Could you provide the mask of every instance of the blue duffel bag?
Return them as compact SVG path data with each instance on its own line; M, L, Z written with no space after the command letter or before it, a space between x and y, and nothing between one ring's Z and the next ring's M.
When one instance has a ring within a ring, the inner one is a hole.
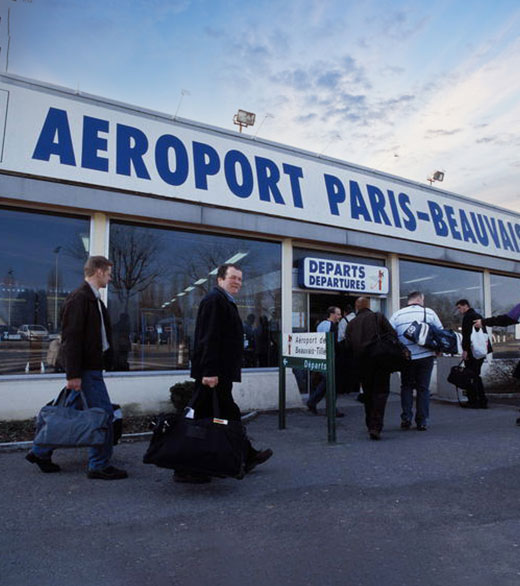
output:
M79 409L68 401L70 391L64 388L52 403L44 406L40 411L37 418L37 430L34 442L37 446L52 448L70 448L100 446L105 443L107 431L110 424L110 415L100 407L88 407L84 394L80 391L78 395L81 404Z

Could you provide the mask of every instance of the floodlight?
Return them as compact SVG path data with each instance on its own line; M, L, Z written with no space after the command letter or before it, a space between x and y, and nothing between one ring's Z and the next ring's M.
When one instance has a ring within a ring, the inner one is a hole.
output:
M239 109L237 113L233 118L233 122L240 127L240 132L242 132L242 128L254 125L255 121L256 115L255 113L249 112Z

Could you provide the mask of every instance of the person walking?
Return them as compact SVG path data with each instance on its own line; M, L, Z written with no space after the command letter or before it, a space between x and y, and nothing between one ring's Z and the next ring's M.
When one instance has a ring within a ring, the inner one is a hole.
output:
M473 408L487 408L488 402L484 389L483 382L480 374L485 357L477 358L473 356L471 345L471 336L473 329L475 320L481 320L482 316L471 307L467 299L459 299L456 303L456 308L463 317L462 324L462 356L465 366L475 374L475 380L473 388L467 390L468 402L468 407ZM493 351L488 341L488 352ZM486 326L482 324L482 329L486 333Z
M62 315L62 339L61 356L63 361L67 380L66 388L76 392L70 395L70 404L74 404L79 397L79 391L83 392L89 408L100 407L106 411L110 417L104 445L89 448L87 477L93 479L114 480L127 478L127 472L110 465L113 448L113 409L103 377L103 370L110 365L112 349L111 326L109 315L100 295L100 289L106 288L111 279L113 263L103 256L90 256L84 267L85 282L65 299ZM31 451L25 456L28 461L37 465L45 473L60 472L60 467L52 461L52 449L33 444Z
M373 312L370 308L370 300L365 297L359 297L355 303L356 317L348 323L346 331L346 348L351 351L354 361L358 366L358 370L364 394L365 421L370 439L379 441L384 423L384 415L390 387L390 372L376 369L367 354L368 347L376 339L378 334L384 334L389 333L397 338L397 334L385 316L379 312Z
M430 393L429 388L434 362L435 352L412 342L403 335L406 329L415 321L428 323L442 329L442 324L435 311L424 306L424 294L419 291L413 291L407 297L407 306L395 312L389 320L391 325L396 331L401 342L407 346L411 353L411 361L401 372L401 428L406 430L411 428L413 417L413 391L416 390L416 407L415 422L419 431L426 431L429 420L429 413Z
M335 356L338 356L337 348L338 344L338 323L342 316L340 308L335 306L332 306L327 309L327 318L319 323L317 327L317 332L332 332L334 336L334 340ZM323 374L319 373L317 377L317 383L312 391L306 404L309 411L314 415L318 415L317 404L324 398L326 391L326 378ZM336 411L336 417L342 417L345 415L342 412ZM338 371L338 364L334 370Z
M244 330L235 299L242 286L242 270L235 264L222 264L217 271L217 286L202 299L199 307L195 328L191 375L195 380L195 392L198 396L193 406L195 419L213 418L213 388L216 392L221 418L240 422L241 416L240 409L233 399L232 392L233 382L240 382L244 347ZM274 454L270 448L262 451L255 450L248 440L245 470L249 472L258 465L267 461ZM189 473L182 470L174 470L174 481L195 484L210 482L212 478L204 475Z

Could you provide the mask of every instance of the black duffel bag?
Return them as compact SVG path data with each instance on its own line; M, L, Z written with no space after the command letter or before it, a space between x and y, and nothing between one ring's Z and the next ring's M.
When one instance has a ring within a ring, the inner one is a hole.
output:
M452 367L448 376L447 381L454 385L458 388L465 390L471 390L474 388L475 374L471 369L464 367L462 359L459 364Z
M185 416L193 413L193 407L196 403L198 393L195 393L183 415L160 414L153 423L153 435L143 459L144 464L154 464L159 467L177 470L183 473L201 474L209 476L243 478L245 474L245 464L247 449L247 436L243 424L239 421L225 420L220 418L216 391L212 389L214 418L200 419L193 419Z
M379 325L380 323L379 313L376 313L376 337L372 343L367 347L366 355L375 368L389 373L403 370L406 365L410 363L411 359L411 354L408 348L400 342L397 336L394 332L386 332L381 334Z

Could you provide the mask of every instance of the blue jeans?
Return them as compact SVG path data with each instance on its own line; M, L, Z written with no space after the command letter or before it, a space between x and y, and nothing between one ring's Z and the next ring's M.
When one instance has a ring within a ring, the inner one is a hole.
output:
M416 413L415 420L418 425L427 425L429 417L429 401L430 397L429 386L434 363L434 356L429 356L424 358L413 360L405 368L401 373L401 404L402 410L401 421L411 422L413 417L413 390L416 389Z
M113 413L112 405L103 378L102 371L87 370L82 372L82 381L81 385L88 407L100 407L109 413L110 417L105 443L101 446L93 447L89 448L88 453L89 458L88 463L89 470L101 470L108 466L113 450L113 429L112 425ZM53 453L52 449L43 447L33 444L32 451L37 457L44 459L50 459ZM79 394L73 392L67 402L74 405L79 398Z

